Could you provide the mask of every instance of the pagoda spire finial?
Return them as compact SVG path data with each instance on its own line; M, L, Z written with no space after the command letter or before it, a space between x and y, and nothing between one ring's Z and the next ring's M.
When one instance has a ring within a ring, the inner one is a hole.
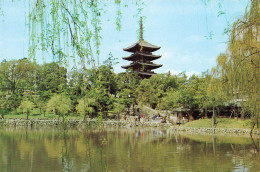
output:
M140 40L143 40L143 30L142 17L140 19Z

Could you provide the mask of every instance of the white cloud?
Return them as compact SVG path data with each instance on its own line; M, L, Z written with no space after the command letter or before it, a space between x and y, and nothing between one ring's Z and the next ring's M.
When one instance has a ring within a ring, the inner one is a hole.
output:
M200 75L202 73L198 71L188 71L190 72L186 72L186 74L189 78L190 77L194 74L196 75Z
M162 55L161 59L166 60L166 59L169 60L177 54L179 53L179 51L177 47L168 47L164 46L166 47L162 46L164 47L161 49L161 55Z
M206 52L205 54L199 50L196 51L184 50L177 47L165 47L161 50L162 58L157 60L156 63L161 64L163 64L163 67L158 69L158 72L168 72L169 70L174 74L178 74L184 71L186 71L187 76L191 76L194 74L198 75L203 71L205 71L209 69L215 65L215 61L216 57L212 56L208 57Z
M203 57L202 57L200 52L196 52L192 53L187 51L186 52L182 51L179 49L175 47L171 48L166 48L163 50L162 51L162 59L159 60L162 61L167 61L173 64L179 64L184 65L195 64L199 63Z
M170 73L174 75L178 75L179 73L183 72L183 71L172 69L167 69L166 68L165 73L168 73L170 70Z
M163 59L169 59L173 56L173 52L169 51L165 51L164 53L163 51L162 58Z
M164 71L166 72L165 73L169 72L170 71L172 75L177 75L183 72L189 77L191 77L194 73L195 75L199 75L202 74L198 71L192 70L194 71L187 71L189 72L178 70L172 69L168 69Z

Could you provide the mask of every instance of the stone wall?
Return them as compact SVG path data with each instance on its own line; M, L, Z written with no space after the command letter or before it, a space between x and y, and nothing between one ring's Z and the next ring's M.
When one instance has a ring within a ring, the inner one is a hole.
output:
M79 127L91 125L95 125L114 126L118 126L133 127L137 126L152 127L169 127L172 125L170 124L160 123L140 122L139 121L135 122L134 120L130 121L125 120L123 121L109 120L111 121L102 121L100 122L96 120L89 120L85 121L81 120L66 120L66 122L64 122L70 126ZM4 120L0 120L0 126L29 126L33 127L48 126L59 126L64 124L62 120L52 119L42 119L44 120L38 119L31 119L27 120L23 119L2 119Z
M84 127L96 125L96 126L100 125L105 127L108 126L108 127L112 126L131 127L157 127L170 129L177 132L185 132L197 134L206 134L204 133L211 134L220 133L225 134L250 135L250 129L228 128L202 128L188 127L178 126L167 123L154 123L150 121L143 122L135 121L131 121L123 120L119 121L113 120L108 121L86 120L88 121L78 120L67 120L66 122L66 126L73 127ZM31 119L27 120L23 119L3 119L1 120L0 121L0 126L14 127L18 126L41 127L45 127L43 126L50 127L63 126L63 124L62 120L52 119L42 119L44 120L36 119ZM259 134L259 130L255 130L254 129L253 134Z

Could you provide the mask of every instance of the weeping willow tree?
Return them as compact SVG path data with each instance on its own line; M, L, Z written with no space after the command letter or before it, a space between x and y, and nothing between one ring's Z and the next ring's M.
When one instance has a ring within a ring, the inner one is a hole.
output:
M217 66L219 66L218 75L222 78L222 82L225 86L226 90L228 90L230 95L236 96L236 100L241 100L243 108L247 110L250 114L253 121L252 130L256 124L259 129L259 103L260 95L259 84L260 86L259 80L260 72L259 74L260 62L260 4L259 0L251 0L251 4L249 11L246 11L244 16L236 21L233 25L229 40L228 48L226 53L219 56L217 63Z
M102 23L102 15L105 15L106 11L113 2L116 6L115 23L117 31L122 29L121 22L122 16L121 7L122 5L127 6L127 4L122 4L121 0L112 0L108 1L96 0L35 0L31 1L28 1L29 7L29 35L30 41L29 54L30 58L35 59L36 50L41 50L44 58L47 51L50 51L53 56L53 58L59 62L67 64L71 57L75 63L77 57L84 68L86 64L93 68L94 68L100 64L99 55L100 57L100 47L102 36L101 37ZM134 0L137 7L137 16L141 16L144 3L140 0Z
M224 102L228 102L229 100L229 95L227 90L229 90L228 85L226 84L222 84L226 82L225 67L225 62L226 58L225 54L220 54L217 59L217 66L211 70L211 77L209 81L209 84L207 89L208 103L212 108L213 113L212 118L212 128L216 126L217 122L216 121L216 110L219 111L219 107L223 105Z
M122 18L122 11L123 7L128 7L129 4L134 5L137 13L133 15L137 20L142 16L142 12L145 4L142 0L125 1L119 0L44 0L23 0L24 4L26 19L25 27L28 27L29 39L29 45L28 54L29 58L36 62L38 56L40 51L42 53L43 62L47 56L53 56L53 61L63 65L67 65L73 61L75 66L78 61L82 68L89 67L94 68L100 64L100 48L102 37L101 33L102 29L102 23L106 20L103 16L107 15L107 12L113 10L115 14L114 22L116 30L120 31L122 28L121 22ZM9 2L0 3L0 17L4 17L5 8L5 4L10 3L17 3L21 0L13 0ZM115 4L115 8L111 7Z

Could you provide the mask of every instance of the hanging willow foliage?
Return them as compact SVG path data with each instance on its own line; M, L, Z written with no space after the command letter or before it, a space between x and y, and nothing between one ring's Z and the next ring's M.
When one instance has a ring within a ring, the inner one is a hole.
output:
M103 15L109 7L107 3L116 5L116 17L115 22L117 31L122 29L121 23L122 13L121 8L122 0L109 0L105 1L101 0L23 0L28 3L29 13L29 49L29 58L36 61L36 54L40 49L42 52L43 60L45 59L46 53L53 56L53 60L66 65L71 57L75 63L78 58L84 69L86 64L94 68L100 64L99 58L100 52L101 33L102 27L101 28L102 20L101 15ZM126 3L134 3L137 7L137 12L136 16L140 17L144 4L141 0L134 0L136 1ZM124 8L129 5L124 4Z
M258 122L259 114L259 106L260 92L259 87L260 85L259 80L260 72L259 74L260 62L260 4L259 0L252 0L250 10L245 13L244 17L236 21L233 25L232 32L231 31L227 52L219 56L217 62L217 71L222 79L222 83L224 83L226 88L231 95L238 96L237 98L244 101L243 107L247 109L255 120L255 122Z
M25 12L26 17L25 26L28 26L29 34L29 45L28 54L29 58L35 62L37 60L40 50L42 53L43 62L46 56L53 56L53 62L58 62L68 67L68 63L72 61L74 62L74 68L77 67L76 63L80 61L81 68L85 69L87 65L94 68L100 64L100 51L102 23L102 15L106 15L106 11L111 9L111 5L116 5L115 18L115 27L119 32L122 28L121 22L122 18L122 7L128 7L129 3L136 7L136 13L134 16L138 19L142 16L142 12L145 5L143 0L122 1L123 0L22 0L24 2ZM13 0L7 2L3 1L4 3L0 2L0 17L2 17L5 7L5 3L19 3L21 0Z

